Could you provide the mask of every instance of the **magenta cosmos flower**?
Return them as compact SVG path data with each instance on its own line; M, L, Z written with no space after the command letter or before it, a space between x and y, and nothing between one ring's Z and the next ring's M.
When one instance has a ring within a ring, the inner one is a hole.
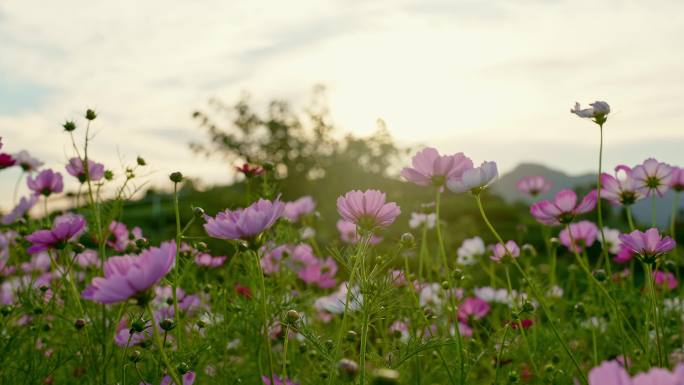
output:
M458 319L462 322L466 322L470 320L478 320L484 318L488 314L490 310L490 306L487 302L480 299L476 297L469 297L464 300L462 304L458 308Z
M571 222L575 216L589 212L594 209L597 199L597 191L593 190L583 198L583 199L578 205L576 193L570 189L565 189L557 193L553 201L549 200L543 200L533 204L530 208L530 211L537 221L543 224L552 225L566 224Z
M592 222L584 220L577 223L573 223L569 225L570 232L568 232L568 228L563 229L559 234L559 238L562 244L570 250L574 252L581 252L584 248L589 247L596 241L599 230L597 226ZM572 241L570 236L570 235L572 235Z
M82 298L105 304L109 304L124 301L146 291L162 279L171 269L175 261L176 247L175 242L164 242L158 247L153 247L144 251L138 256L127 255L110 257L104 264L104 277L95 277L82 293Z
M662 237L657 228L651 228L643 232L636 230L628 234L620 235L620 240L625 247L639 255L646 260L654 260L661 255L670 251L676 246L675 241L668 236Z
M232 240L242 239L244 240L256 236L271 227L281 216L286 205L278 199L272 201L261 199L244 209L229 210L219 213L213 218L207 215L204 218L206 222L204 228L209 236L216 238Z
M315 210L316 204L311 196L304 196L292 202L287 202L284 209L283 216L285 218L292 222L297 222L301 216L311 213Z
M648 372L644 373L640 373L631 378L622 365L616 361L606 361L599 366L592 368L588 375L589 385L680 385L684 383L684 365L679 364L672 373L666 369L660 368L653 368Z
M59 193L63 191L63 179L61 173L52 171L51 169L41 171L36 177L29 176L27 180L27 186L37 195L41 195L48 196L54 193Z
M502 243L498 243L492 246L492 254L490 257L491 260L495 262L501 262L506 255L510 253L511 257L516 258L520 257L520 249L516 242L512 240L506 242L505 247Z
M343 196L338 197L337 202L337 208L338 212L344 220L351 222L364 229L369 230L379 227L387 227L392 223L401 212L399 207L393 202L386 203L386 194L377 190L370 189L363 192L358 190L354 190L347 193Z
M5 153L0 153L0 170L3 169L13 166L16 162L14 158L9 154Z
M632 176L635 181L635 188L645 196L650 196L657 193L662 198L669 188L672 175L672 168L668 164L660 162L652 158L649 158L642 164L635 167L632 172Z
M618 165L615 169L615 175L613 176L607 173L602 173L600 178L602 187L601 192L601 197L616 205L628 206L645 197L637 188L636 183L632 175L632 169L625 165Z
M534 197L548 192L553 185L552 183L542 176L527 176L522 178L517 182L516 186L519 191Z
M654 271L653 274L654 282L657 286L666 288L670 290L676 289L678 285L678 281L676 277L672 272Z
M59 249L64 248L68 242L72 241L79 237L85 229L86 223L85 219L81 216L76 214L66 213L55 218L52 228L49 230L39 230L27 236L25 239L33 244L26 250L30 253L36 253L53 248Z
M70 159L66 167L66 171L71 175L77 178L81 183L85 183L88 178L92 181L98 181L104 177L104 165L93 161L89 159L87 160L88 167L87 174L83 162L84 164L83 160L78 157L75 157Z
M672 167L670 186L674 191L679 192L684 191L684 168L676 167Z
M415 154L412 159L412 168L407 167L402 170L401 175L407 180L421 186L426 186L433 185L439 187L443 186L447 180L455 179L456 180L460 179L464 171L473 167L472 161L462 153L457 153L453 155L440 155L438 151L434 148L429 147Z
M7 225L14 223L17 220L27 214L30 209L37 203L39 197L35 195L31 195L28 197L22 197L19 202L9 213L5 215L0 219L0 223Z

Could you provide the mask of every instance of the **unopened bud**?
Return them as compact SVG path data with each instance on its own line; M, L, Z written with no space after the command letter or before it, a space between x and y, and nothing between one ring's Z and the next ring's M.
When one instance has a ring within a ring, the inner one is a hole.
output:
M604 282L608 277L608 276L605 270L601 269L598 269L593 272L593 276L595 277L597 281L602 282Z
M171 181L175 183L179 183L183 180L183 176L182 173L178 172L172 172L169 177Z
M61 126L63 127L65 131L70 132L74 131L76 128L76 124L72 121L67 121Z
M136 332L140 333L144 331L146 327L146 322L140 318L138 318L132 322L130 331L132 332Z
M78 330L80 330L84 328L86 324L86 321L82 319L77 319L74 323L74 327Z
M345 358L344 358L339 361L338 366L341 375L351 379L351 378L355 377L359 370L359 366L355 361Z
M128 356L128 360L131 362L136 363L141 361L142 359L142 353L138 350L133 350Z
M290 323L296 323L300 318L300 314L295 310L289 310L287 313L287 321Z
M196 217L201 218L205 215L205 212L203 208L199 207L194 207L193 209L193 213Z
M136 160L137 164L140 166L146 166L146 162L143 157L138 156Z
M91 121L96 119L97 117L97 115L95 111L91 109L87 109L85 116L86 119Z
M176 324L173 319L167 318L160 321L159 326L165 331L169 331L175 328L176 326Z

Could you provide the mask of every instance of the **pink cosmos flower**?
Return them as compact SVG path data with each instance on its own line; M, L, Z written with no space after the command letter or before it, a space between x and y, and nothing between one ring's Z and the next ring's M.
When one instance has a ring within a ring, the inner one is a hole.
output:
M458 319L462 322L467 322L470 320L479 320L485 317L489 312L491 307L487 302L480 299L476 297L467 297L463 302L458 308Z
M599 366L592 368L588 375L589 385L679 385L684 383L684 364L678 365L673 372L660 368L651 368L649 372L644 373L640 373L631 378L625 369L616 361L605 361Z
M128 255L111 257L104 263L104 277L95 277L82 293L82 298L105 304L109 304L123 301L133 297L149 289L165 276L171 269L175 261L176 247L175 242L163 242L159 248L155 247L146 250L136 257Z
M280 245L276 247L272 247L272 245L262 246L262 257L260 262L262 269L265 274L272 274L280 271L280 263L285 256L291 252L290 245L284 244L286 245Z
M594 103L590 103L590 108L582 109L579 103L577 101L574 106L570 112L580 117L585 118L594 118L597 122L601 121L605 121L606 115L610 113L610 107L607 102L603 101L595 101Z
M548 181L545 177L541 176L527 176L522 178L517 182L516 186L519 191L527 194L533 197L543 194L549 191L553 184L552 182Z
M9 154L5 153L0 153L0 170L13 166L16 162L14 158Z
M569 225L570 232L569 234L567 227L560 232L559 237L561 243L573 252L581 252L586 247L590 247L596 241L598 233L598 227L592 222L584 220L577 223L573 223ZM574 239L574 246L572 241ZM572 240L571 239L570 235L572 235Z
M308 284L314 284L323 289L334 287L336 284L336 280L334 277L337 271L337 263L329 256L326 260L319 260L317 259L315 263L307 265L299 271L298 275L300 279Z
M447 181L452 179L456 180L460 179L464 171L473 167L472 161L462 153L457 153L453 155L443 155L442 157L436 149L428 147L415 154L412 159L412 168L404 168L401 173L404 178L409 181L420 186L426 186L433 185L441 188Z
M632 176L633 172L632 169L625 165L618 165L615 169L615 177L607 173L602 173L600 178L602 187L601 192L601 197L609 201L613 204L618 205L628 206L645 197L640 190L637 189L637 184L635 180Z
M255 236L270 228L281 216L286 205L278 199L272 201L261 199L244 209L228 210L219 213L213 218L207 215L204 216L205 221L204 228L209 236L216 238L232 240L242 239L245 240Z
M9 225L13 223L20 218L27 214L27 213L38 201L38 195L31 195L28 197L22 197L17 205L13 208L11 212L3 216L0 222L5 225Z
M628 234L624 234L619 237L623 245L630 250L646 259L654 259L665 253L671 251L676 245L674 240L668 236L662 237L657 228L651 228L643 232L636 230Z
M336 226L340 234L341 240L346 243L355 244L361 240L361 236L358 234L357 227L354 223L347 221L343 219L339 219L336 224ZM371 236L370 243L372 245L378 244L382 241L382 237L375 235L375 234Z
M41 171L37 176L29 176L27 180L27 186L37 195L41 195L48 196L54 193L59 193L63 191L63 179L61 173L52 171L51 169Z
M337 210L344 220L351 222L367 230L371 230L380 227L387 227L392 223L401 212L399 207L393 202L386 203L386 194L376 190L370 189L363 192L358 190L354 190L347 193L343 196L338 197L337 202Z
M271 382L270 378L267 376L263 376L261 377L264 385L295 385L299 385L300 384L293 381L288 378L286 378L274 375L273 382L273 384Z
M684 168L676 167L672 167L671 170L672 170L671 174L670 187L675 191L679 192L684 191Z
M678 281L675 276L672 272L654 271L653 274L655 284L662 287L666 287L667 289L671 290L675 289L678 285Z
M632 172L632 176L635 181L635 187L643 196L650 196L657 193L661 198L666 193L670 186L672 175L672 167L665 163L659 162L653 158L649 158L642 164L635 167Z
M500 243L495 244L492 248L492 253L493 253L490 257L491 260L495 262L501 262L508 252L514 258L518 258L520 254L520 249L515 241L510 240L506 242L505 246Z
M130 233L125 224L117 221L112 221L108 227L110 233L110 237L107 241L107 245L111 247L118 252L124 252L131 241L143 238L142 231L139 227L134 227Z
M465 170L460 178L452 178L447 181L447 186L452 192L459 193L467 192L469 191L474 194L478 194L479 193L493 182L498 176L497 163L490 161L485 161L478 167Z
M537 221L543 224L552 225L566 224L571 222L575 216L589 212L594 209L597 199L597 191L593 190L583 198L583 199L578 205L576 193L570 189L565 189L557 193L553 201L549 200L542 200L530 206L530 211Z
M203 252L198 252L195 256L194 260L197 265L201 267L211 268L215 268L219 267L223 265L227 259L227 256L212 256L211 254Z
M35 171L45 163L36 158L31 156L27 151L23 150L13 155L15 160L17 165L18 165L26 172L31 172Z
M104 165L88 159L88 167L87 174L85 169L83 160L78 157L75 157L70 159L66 167L66 171L71 175L77 178L81 183L86 183L88 176L91 181L98 181L104 177Z
M155 296L153 303L158 310L155 315L158 322L166 318L173 318L175 313L173 303L173 288L170 286L158 286L154 288ZM191 315L201 308L204 307L202 298L198 295L186 293L182 288L178 287L176 289L176 298L178 302L178 309L185 312L189 315Z
M283 213L283 217L287 219L292 222L297 222L301 216L311 213L315 210L316 204L311 196L304 196L294 201L286 203Z
M79 266L83 268L94 267L99 265L100 261L98 257L97 251L88 249L74 256L74 260Z
M73 241L79 237L85 230L86 222L82 216L77 214L67 213L55 218L52 228L49 230L38 230L26 237L26 239L33 244L26 250L30 253L35 253L53 248L61 249L69 242Z

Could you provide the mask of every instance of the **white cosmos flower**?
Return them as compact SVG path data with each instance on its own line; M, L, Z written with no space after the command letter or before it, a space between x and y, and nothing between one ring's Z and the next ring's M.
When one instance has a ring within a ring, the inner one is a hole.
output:
M447 186L452 192L459 193L470 191L476 191L485 188L495 180L498 176L498 171L496 162L485 161L478 167L466 170L460 179L452 179L447 182Z
M620 230L613 229L607 228L609 227L604 227L603 232L605 239L606 243L605 248L606 246L611 254L618 254L621 249L621 242L619 238L621 234ZM599 242L603 241L600 236L599 236Z
M610 113L610 107L608 103L604 101L595 101L594 103L590 103L590 107L583 110L578 102L575 103L574 108L571 109L571 113L573 113L580 117L585 118L595 118L604 117Z
M436 214L434 213L427 214L423 213L419 213L413 212L409 221L409 227L413 229L419 228L425 223L427 224L427 228L430 229L434 228L436 221Z
M485 245L483 241L480 237L476 236L472 238L465 239L457 251L457 263L461 265L471 265L476 263L476 257L483 255L486 251Z

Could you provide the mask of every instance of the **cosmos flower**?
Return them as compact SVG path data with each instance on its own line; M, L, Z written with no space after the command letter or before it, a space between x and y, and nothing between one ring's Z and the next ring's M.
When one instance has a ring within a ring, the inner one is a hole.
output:
M668 236L662 237L657 228L650 228L644 232L636 230L628 234L624 234L619 237L624 246L645 259L654 259L665 253L671 251L675 246L675 241Z
M430 229L434 228L436 221L436 213L419 213L413 212L409 221L409 226L412 230L423 226L423 224L426 224L427 228Z
M412 159L412 168L406 167L401 171L401 175L407 180L419 186L426 186L433 185L441 188L448 180L459 180L464 171L473 167L472 161L462 153L457 153L453 155L440 155L436 149L428 147L415 154Z
M621 242L619 238L621 234L620 230L612 229L604 226L603 236L604 234L606 246L605 246L611 254L618 254L621 249ZM599 236L598 241L603 242Z
M610 113L610 106L604 101L596 101L593 103L589 103L590 107L583 110L578 102L575 103L574 108L571 109L571 113L575 114L580 117L585 118L594 118L597 122L605 121L606 116Z
M0 170L11 167L12 166L16 164L16 160L9 154L5 153L0 153Z
M570 232L568 232L568 228L563 229L559 234L559 238L562 244L570 250L574 252L581 252L584 248L589 247L596 241L599 230L597 226L592 222L584 220L577 223L573 223L569 225ZM570 235L572 235L572 241L570 236Z
M86 221L81 215L69 213L66 213L55 218L52 228L49 230L38 230L27 236L25 239L33 244L26 251L30 253L36 253L54 248L61 249L65 247L67 243L75 240L85 231Z
M679 192L684 191L684 168L676 167L671 167L671 175L670 186L674 191Z
M212 256L211 254L203 252L199 252L195 255L194 260L197 265L201 267L211 268L215 268L219 267L223 265L227 259L227 256Z
M292 222L297 222L301 216L311 213L315 210L316 204L311 196L304 196L294 201L285 203L285 207L283 213L283 217L287 219Z
M37 195L41 195L48 196L54 193L59 193L63 191L63 179L61 173L49 169L41 171L37 176L29 176L27 180L27 186Z
M517 182L516 186L519 191L527 194L533 197L543 194L549 191L554 184L542 176L527 176L522 178Z
M31 156L26 150L22 150L14 155L15 163L21 167L23 171L27 172L31 172L35 171L45 163L36 158Z
M489 312L491 307L490 307L489 303L483 300L476 297L467 297L463 302L458 308L458 319L462 322L467 322L470 320L478 320L484 318Z
M657 270L653 272L653 276L655 284L661 287L665 287L669 290L672 290L678 287L678 280L672 272L665 272Z
M104 264L104 277L95 277L82 293L82 298L105 304L109 304L123 301L136 296L146 291L162 279L171 269L175 261L176 247L175 242L164 242L158 247L153 247L144 251L138 256L127 255L110 257Z
M671 372L666 369L660 368L651 368L649 372L640 373L631 378L628 373L621 364L616 361L605 361L600 365L591 369L588 375L589 385L678 385L684 383L684 364L679 365Z
M344 220L351 222L360 227L366 230L371 230L386 227L393 223L396 218L401 212L399 207L393 202L386 203L386 194L377 190L371 189L364 191L355 190L348 192L343 196L338 197L337 202L337 208L338 212Z
M361 239L361 237L357 230L357 226L353 223L343 219L339 219L336 224L337 230L339 231L341 240L346 243L353 244L358 243ZM373 245L380 243L383 238L375 234L371 235L370 244Z
M656 194L661 197L663 197L670 187L670 184L672 176L672 168L668 164L660 162L652 158L644 160L643 164L633 167L632 176L635 182L635 186L638 191L645 196L649 196Z
M19 202L9 213L5 215L0 219L0 223L5 225L9 225L13 223L27 214L30 209L37 203L38 199L38 195L31 195L28 197L22 197Z
M78 157L70 158L69 162L65 168L68 173L73 176L77 178L81 183L85 183L88 178L92 181L98 181L104 177L104 165L88 159L88 169L86 173L83 160Z
M576 193L570 189L564 189L557 193L553 201L549 200L543 200L531 205L530 211L537 221L543 224L552 225L566 224L571 222L575 216L589 212L594 209L597 199L597 191L593 190L583 198L583 199L578 205Z
M472 238L465 239L461 245L457 250L457 263L461 265L471 265L476 263L476 258L485 254L486 250L484 242L480 237L476 236Z
M469 191L475 194L479 193L493 182L498 176L497 164L494 162L484 162L478 167L465 170L460 178L454 179L449 179L447 182L447 186L452 192L461 193Z
M241 166L237 166L236 169L239 172L243 174L248 178L260 175L264 173L264 169L262 167L258 166L251 166L247 163L245 163Z
M124 252L129 244L133 241L143 238L142 234L142 230L138 227L133 228L130 232L125 224L114 220L109 224L108 228L110 233L110 237L107 241L107 245L111 247L118 252Z
M232 240L242 239L245 240L256 236L268 229L280 218L284 210L285 204L278 199L272 201L261 199L244 209L228 210L219 213L213 218L207 215L204 216L205 221L204 228L209 236L216 238Z
M628 206L645 197L640 190L637 189L636 181L632 176L633 170L625 165L618 165L615 169L615 175L613 176L607 173L602 173L600 177L601 183L601 197L609 201L613 204L618 205Z
M506 242L505 246L500 243L495 244L492 248L492 254L490 257L491 260L495 262L501 262L505 256L509 253L511 257L516 258L520 257L520 249L516 242L512 240Z

